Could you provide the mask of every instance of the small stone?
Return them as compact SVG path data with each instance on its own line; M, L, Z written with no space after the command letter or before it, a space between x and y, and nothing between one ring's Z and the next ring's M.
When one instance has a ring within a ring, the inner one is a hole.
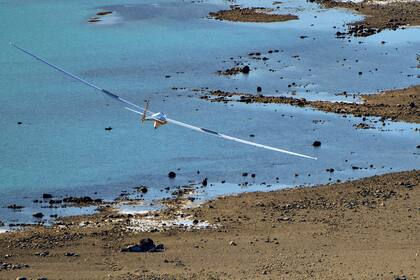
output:
M51 194L45 193L42 195L43 199L51 199L53 196Z
M67 252L63 255L69 257L75 257L79 256L79 255L73 252Z
M138 192L145 193L149 192L148 191L148 188L145 186L139 186L135 188Z
M37 218L41 218L45 215L41 212L35 212L34 214L33 212L33 217Z
M242 73L245 74L249 74L250 70L250 67L246 65L247 66L244 66L241 70Z
M261 92L262 90L262 89L259 85L257 88L257 92Z
M237 245L234 241L230 241L229 244L231 246L237 246Z
M202 185L205 187L206 187L208 183L208 179L206 178L202 181Z
M112 129L112 127L106 127L105 130L107 131L111 131Z
M320 147L321 146L321 142L317 140L318 141L314 141L312 145L315 147Z
M168 177L171 178L175 178L176 177L176 173L172 171L171 170L168 174Z

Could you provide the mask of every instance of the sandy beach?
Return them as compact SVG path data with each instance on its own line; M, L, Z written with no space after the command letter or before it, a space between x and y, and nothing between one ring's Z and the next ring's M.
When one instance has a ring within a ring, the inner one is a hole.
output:
M13 232L0 235L0 250L3 264L16 265L15 269L1 268L0 279L13 279L19 276L35 279L42 277L51 279L355 279L417 279L420 274L419 266L420 214L418 202L420 198L420 171L411 171L372 177L351 182L261 193L250 193L220 198L191 209L173 208L169 211L154 213L155 220L164 220L181 216L210 223L207 229L168 228L150 232L138 232L128 229L133 219L143 220L141 215L123 215L107 211L91 216L69 218L51 228L30 228L21 232ZM120 252L128 245L137 243L143 238L150 238L166 248L161 252Z

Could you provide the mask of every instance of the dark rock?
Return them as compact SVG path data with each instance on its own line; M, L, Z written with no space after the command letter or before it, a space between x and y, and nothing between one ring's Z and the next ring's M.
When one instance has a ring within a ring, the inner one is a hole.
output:
M243 178L244 177L248 176L248 174L249 173L245 172L243 173L242 174Z
M88 196L83 196L85 197L67 197L63 199L63 202L67 203L82 204L102 203L102 199L92 199L92 198Z
M176 173L172 171L171 170L168 174L168 177L171 178L175 178L176 177Z
M112 13L112 11L104 11L96 13L96 15L101 16L107 15Z
M250 70L250 67L246 65L246 66L243 67L241 71L243 74L249 74Z
M148 192L148 188L145 186L137 186L139 187L135 187L136 191L143 193L147 193Z
M75 257L80 256L76 253L72 252L68 252L64 253L64 256L71 257Z
M105 130L107 131L111 131L112 129L112 127L106 127Z
M330 168L325 170L328 172L332 172L331 173L335 171L334 168Z
M7 206L7 208L15 210L19 210L25 207L23 206L18 205L14 204L10 204L12 205Z
M251 174L251 177L254 178L257 176L255 174Z
M19 125L21 125L23 123L19 121L19 122L16 123Z
M62 200L58 199L59 200L55 200L51 199L51 201L50 199L48 203L52 205L53 204L61 204L62 202Z
M40 212L35 212L37 213L33 213L33 217L37 218L41 218L45 215L44 214Z
M417 145L416 148L419 149L420 149L420 145Z
M259 85L257 88L257 92L261 92L262 90L262 89Z
M53 196L51 194L45 193L42 195L43 199L51 199Z
M207 186L208 182L208 178L205 178L202 182L203 187L204 186Z
M164 245L162 244L155 245L154 241L152 239L148 238L144 239L141 239L139 244L131 245L130 245L125 248L121 249L121 252L159 252L164 251Z
M315 147L320 147L321 146L321 142L319 141L314 141L312 145Z

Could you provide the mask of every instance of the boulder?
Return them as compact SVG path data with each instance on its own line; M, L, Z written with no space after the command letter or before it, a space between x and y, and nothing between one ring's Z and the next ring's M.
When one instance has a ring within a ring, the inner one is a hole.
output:
M242 73L245 74L249 74L250 70L250 67L246 65L247 66L244 66L241 70Z
M37 218L41 218L45 215L41 212L35 212L34 214L33 212L33 217Z
M314 141L312 145L315 147L320 147L321 146L321 142L317 140L315 141Z
M130 245L125 248L121 249L121 252L159 252L164 251L164 245L162 244L155 245L154 241L153 240L149 238L145 238L140 240L139 244L131 245Z
M134 188L139 192L143 193L147 193L148 192L148 188L145 186L139 186Z
M52 195L48 193L45 193L42 195L43 199L51 199L53 196Z
M176 177L176 173L172 171L171 170L168 174L168 177L171 178L175 178Z
M202 182L203 187L204 186L207 186L208 182L208 180L206 177Z

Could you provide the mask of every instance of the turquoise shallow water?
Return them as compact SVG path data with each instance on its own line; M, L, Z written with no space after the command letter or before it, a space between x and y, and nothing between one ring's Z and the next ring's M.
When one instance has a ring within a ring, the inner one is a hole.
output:
M374 92L380 89L408 86L417 82L416 53L420 46L419 28L386 32L367 38L344 40L336 39L334 33L346 22L357 19L355 15L342 10L322 10L315 5L299 1L287 2L281 6L280 12L297 13L301 20L271 24L228 23L206 19L208 12L227 7L225 3L215 1L197 4L178 1L108 1L106 8L101 1L1 1L0 18L0 129L0 189L3 195L0 201L0 220L30 221L30 213L40 208L30 202L46 191L59 195L85 194L113 199L122 190L141 184L152 186L148 198L158 198L162 187L178 185L208 177L211 182L225 180L234 185L243 181L242 172L257 173L255 183L268 182L278 187L326 182L330 180L355 178L397 170L417 168L420 162L417 147L419 140L418 125L390 123L385 126L385 130L357 130L352 126L362 120L287 106L231 105L208 103L195 97L191 89L204 87L251 92L262 85L264 94L294 94L312 99L341 100L340 92ZM77 74L134 102L141 104L145 98L152 98L152 110L164 111L170 117L239 137L316 156L320 159L315 162L227 142L170 126L155 131L150 127L141 127L137 118L106 97L102 96L17 52L7 45L10 40ZM234 66L233 61L250 64L254 69L248 77L220 77L214 72ZM90 25L86 20L102 9L115 10L114 24ZM270 58L265 63L249 59L247 53L260 51ZM25 211L17 213L3 207L13 202L26 204ZM208 190L210 196L232 192L228 185ZM169 180L166 175L170 170L176 170L178 174L176 181ZM319 150L310 145L319 138L323 144ZM352 165L367 167L372 164L373 168L353 170ZM258 2L258 6L271 6L271 1ZM266 54L269 49L280 49L280 53ZM325 168L336 168L333 174L325 173ZM47 210L55 213L64 214L65 210ZM187 88L181 91L173 91L173 87ZM109 126L114 127L110 133L103 129ZM296 87L287 87L295 81Z

